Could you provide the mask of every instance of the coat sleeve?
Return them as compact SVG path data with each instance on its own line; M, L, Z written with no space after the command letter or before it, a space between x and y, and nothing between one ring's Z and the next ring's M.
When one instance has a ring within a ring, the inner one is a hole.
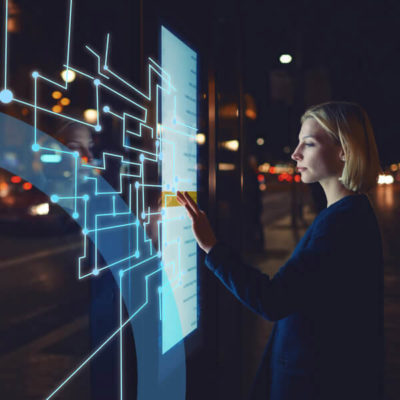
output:
M255 268L245 264L235 252L227 246L221 243L217 243L206 257L206 265L235 296L246 306L266 319L274 321L284 318L293 313L304 310L313 305L318 299L318 295L324 287L330 275L335 274L335 268L341 253L333 249L342 246L343 242L339 244L327 233L320 233L310 239L309 243L301 249L296 249L291 257L272 278Z

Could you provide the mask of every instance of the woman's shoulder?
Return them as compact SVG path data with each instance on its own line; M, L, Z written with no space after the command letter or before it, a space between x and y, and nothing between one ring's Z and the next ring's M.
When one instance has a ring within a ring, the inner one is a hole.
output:
M375 219L375 215L368 198L365 194L355 194L343 198L322 211L320 213L316 218L313 225L313 234L316 235L336 232L346 236L351 234L355 234L364 227L365 228L367 221Z

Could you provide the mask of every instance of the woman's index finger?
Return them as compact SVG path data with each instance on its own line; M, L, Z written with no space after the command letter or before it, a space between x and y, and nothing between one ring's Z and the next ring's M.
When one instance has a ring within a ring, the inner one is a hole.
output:
M187 202L191 207L196 214L198 214L200 210L195 202L187 192L182 193L184 194L185 199Z

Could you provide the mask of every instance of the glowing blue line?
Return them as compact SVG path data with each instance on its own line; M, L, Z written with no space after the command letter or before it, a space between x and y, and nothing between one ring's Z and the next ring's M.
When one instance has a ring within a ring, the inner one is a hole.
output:
M41 79L50 83L64 90L66 89L66 85L61 84L46 77L39 74L38 73L38 78L42 78ZM68 67L67 70L68 72Z
M78 186L77 179L78 161L78 157L75 157L75 185L74 192L75 196L74 205L74 212L77 213L77 196Z
M68 78L69 65L70 49L71 34L72 14L72 4L73 0L70 0L69 15L68 37L67 48L67 59L66 63L67 65L66 70L66 74L65 89L69 88L68 87Z
M25 101L14 98L13 100L21 104L23 104L29 107L46 112L75 122L88 126L95 129L95 125L90 124L85 122L85 121L78 120L76 119L60 113L56 113L48 109L46 109L42 107L36 106Z
M63 381L46 399L47 400L51 399L70 379L90 361L93 357L121 331L148 303L148 278L160 270L157 270L145 277L146 283L146 301L115 331L111 334L112 335L101 344L85 361L68 376L68 378ZM149 261L150 259L146 260Z
M129 223L123 224L111 226L106 227L98 228L97 229L98 232L108 230L114 229L121 228L129 226L132 226L136 224L136 222L133 222ZM88 233L92 233L95 232L95 229L92 229L87 231ZM115 216L114 214L111 215Z
M109 45L109 41L110 35L108 32L107 34L106 47L105 56L105 60L104 64L105 68L108 68L108 57Z
M161 291L160 289L158 293L159 299L159 318L161 322L162 319L162 304Z
M131 89L143 97L147 100L151 100L149 96L144 94L144 93L139 90L132 85L121 77L115 73L108 67L107 66L107 71L112 75L123 83Z
M159 68L162 72L163 73L168 77L169 80L170 78L170 74L163 69L159 64L150 57L147 59L152 62L155 66Z
M122 329L120 332L120 399L122 400L123 398L123 340ZM122 274L120 277L120 286L119 284L120 290L120 328L122 325L123 316L122 313Z
M34 144L37 145L37 79L35 76L34 81ZM15 100L18 102L18 101L16 98Z
M96 111L97 121L97 126L99 126L100 125L99 120L99 85L96 85L96 109L97 113Z
M113 215L114 217L116 212L115 209L115 196L112 197L113 203Z
M193 135L188 134L184 132L180 131L177 130L164 125L163 124L162 128L178 134L195 139L196 137L196 136L192 134Z
M106 78L107 79L109 79L109 77L105 75L101 72L101 65L100 56L93 50L88 46L86 45L85 47L97 58L98 64L98 71L99 75L100 75Z
M69 66L69 69L75 72L92 80L96 79L92 76L79 70L74 67ZM62 66L67 67L65 64Z
M123 98L129 102L133 104L144 111L145 111L146 115L147 115L147 109L137 103L125 96L113 89L101 82L99 86L101 85L103 87L115 94Z
M5 41L4 68L4 90L8 89L7 88L7 68L8 48L8 0L6 0L5 5L5 24L4 22L5 28Z
M124 118L119 115L111 111L108 111L107 113L112 115L122 120L124 120L122 119Z
M67 154L71 156L74 156L74 152L70 151L67 151L59 149L50 148L44 147L39 145L39 149L44 150L46 150L58 153Z
M149 184L140 184L140 186L145 187L156 187L161 188L164 186L160 185L157 185L153 184L155 185Z

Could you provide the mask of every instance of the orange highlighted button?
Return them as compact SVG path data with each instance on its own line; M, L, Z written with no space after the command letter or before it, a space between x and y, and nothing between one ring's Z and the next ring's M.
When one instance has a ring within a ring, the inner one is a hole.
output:
M162 192L162 206L163 208L170 207L177 207L181 206L178 202L176 198L176 193L172 192ZM197 203L197 192L193 191L191 192L187 192L193 200Z

